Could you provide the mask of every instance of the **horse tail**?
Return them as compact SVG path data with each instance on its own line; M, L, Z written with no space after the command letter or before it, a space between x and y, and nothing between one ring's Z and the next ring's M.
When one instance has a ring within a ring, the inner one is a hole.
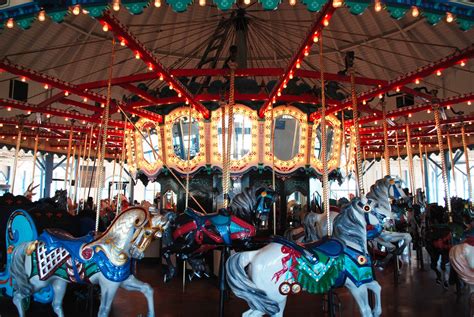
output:
M13 284L13 288L15 292L19 292L23 297L31 296L33 292L33 288L30 283L28 274L25 271L26 250L31 242L24 242L17 246L13 251L10 270L12 278L15 280Z
M227 273L226 274L227 281L230 287L236 296L245 300L252 310L258 311L271 316L277 314L280 309L278 303L267 296L266 292L258 288L252 280L248 276L245 270L246 266L250 263L258 251L252 251L236 253L230 256L226 264Z

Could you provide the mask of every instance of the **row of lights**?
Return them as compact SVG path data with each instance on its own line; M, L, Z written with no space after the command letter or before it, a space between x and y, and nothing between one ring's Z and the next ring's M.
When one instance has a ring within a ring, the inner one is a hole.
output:
M374 7L375 12L379 12L382 11L383 7L383 6L380 0L375 0ZM417 6L412 6L411 9L411 13L412 17L416 17L415 18L419 16L421 12ZM451 23L455 20L455 16L450 12L446 12L445 19L445 20L447 23Z

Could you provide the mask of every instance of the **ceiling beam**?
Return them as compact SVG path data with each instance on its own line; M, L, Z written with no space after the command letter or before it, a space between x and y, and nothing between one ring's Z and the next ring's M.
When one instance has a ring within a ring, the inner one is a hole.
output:
M136 57L137 56L144 61L151 70L156 73L156 78L161 78L170 84L177 93L182 96L183 101L189 102L192 107L201 112L205 119L210 119L210 111L199 102L195 100L195 98L181 82L171 75L167 68L163 65L153 53L149 50L131 33L127 27L123 24L109 11L105 11L102 17L97 19L103 24L107 24L109 28L119 39L119 40L124 42L126 46L134 52Z
M284 87L293 76L296 69L299 69L303 58L309 53L311 47L314 43L314 39L318 38L324 26L328 24L335 10L332 1L328 1L320 11L318 18L314 21L300 46L292 57L284 72L280 77L270 93L268 100L264 104L259 111L260 118L264 117L266 111L270 108L271 104L275 102L282 93Z

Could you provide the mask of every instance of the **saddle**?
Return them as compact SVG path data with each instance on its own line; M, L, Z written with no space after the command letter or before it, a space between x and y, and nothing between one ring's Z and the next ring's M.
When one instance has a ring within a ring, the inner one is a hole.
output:
M208 224L213 225L217 231L221 236L226 244L231 244L231 231L230 226L232 221L231 217L226 209L220 209L218 212L210 214L203 214L192 209L188 207L184 213L194 220L196 224L198 229L203 227Z
M39 236L39 240L43 242L47 250L49 251L56 248L58 249L61 248L65 249L70 255L76 259L81 259L80 252L83 245L92 241L94 237L91 233L87 235L82 237L76 238L67 232L59 229L47 229Z
M279 236L273 236L272 241L294 249L299 252L303 255L309 260L314 263L319 261L319 257L318 253L321 253L328 257L336 257L340 255L344 250L344 245L338 240L334 239L326 238L313 242L301 245L289 240Z

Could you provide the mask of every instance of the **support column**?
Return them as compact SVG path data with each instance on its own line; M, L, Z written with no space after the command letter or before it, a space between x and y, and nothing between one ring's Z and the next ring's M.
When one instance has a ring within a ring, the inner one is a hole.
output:
M51 186L53 177L54 163L54 154L50 153L47 153L44 157L45 167L45 171L44 176L45 174L44 191L44 197L51 197Z

